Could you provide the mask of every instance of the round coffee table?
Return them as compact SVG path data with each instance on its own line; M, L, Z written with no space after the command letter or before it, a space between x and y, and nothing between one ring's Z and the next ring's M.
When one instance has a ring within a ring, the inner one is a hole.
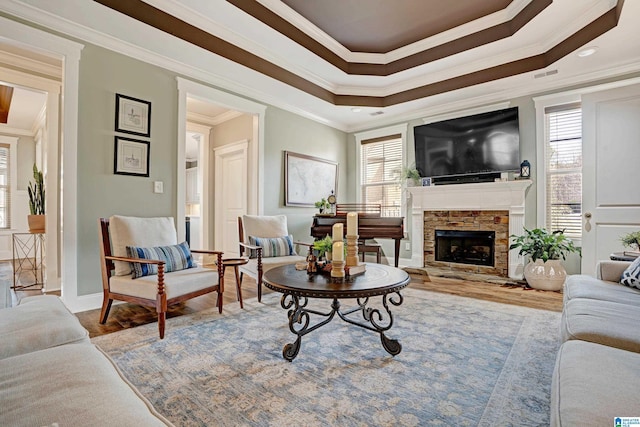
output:
M379 333L383 348L391 355L399 354L402 348L398 340L387 338L384 333L393 326L393 317L388 304L399 306L404 301L400 291L410 283L409 275L403 270L388 265L366 263L366 273L342 279L331 278L329 274L308 274L306 270L297 270L293 264L273 268L264 273L263 282L266 287L283 294L280 301L281 307L288 311L289 328L297 337L296 342L286 344L283 349L283 357L290 362L296 357L300 349L302 336L307 334L330 322L336 314L346 322ZM326 313L307 308L308 298L332 299L331 310ZM370 297L381 296L384 310L367 306ZM346 310L340 310L340 299L356 299L357 305ZM312 314L324 319L312 325L311 320ZM358 312L362 313L362 320L356 320L351 315Z

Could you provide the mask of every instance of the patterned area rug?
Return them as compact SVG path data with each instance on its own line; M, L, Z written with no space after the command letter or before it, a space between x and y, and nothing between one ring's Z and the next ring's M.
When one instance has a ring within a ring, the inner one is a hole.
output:
M303 337L299 355L290 364L281 357L283 344L294 342L278 294L266 294L261 304L254 299L246 301L244 311L236 303L225 307L222 315L213 310L168 320L166 337L162 341L157 338L157 325L152 324L92 339L113 358L126 376L147 396L156 408L178 426L328 426L524 426L548 426L551 377L557 350L560 313L526 308L405 288L403 305L392 308L394 324L387 336L400 340L403 350L393 358L382 349L379 335L346 323L336 317L331 323ZM330 300L310 301L317 308L328 307Z

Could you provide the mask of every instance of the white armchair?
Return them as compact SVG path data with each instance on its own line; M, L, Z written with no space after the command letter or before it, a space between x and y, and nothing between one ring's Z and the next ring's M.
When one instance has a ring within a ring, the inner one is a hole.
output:
M224 287L222 269L222 252L216 251L190 250L186 244L178 244L176 231L173 218L167 217L149 218L118 216L99 219L101 242L100 250L103 288L103 302L100 317L101 325L106 322L113 300L120 300L155 308L158 315L159 338L164 338L166 312L168 306L211 292L217 291L217 304L219 312L222 312L222 299ZM217 257L217 270L195 266L191 253L211 254Z
M286 215L263 216L244 215L238 219L240 255L249 257L249 263L240 267L241 281L245 273L257 281L258 301L261 301L262 289L262 277L264 272L275 267L288 264L293 264L300 261L306 261L306 256L300 256L295 251L295 245L305 246L308 253L312 245L294 241L288 231Z

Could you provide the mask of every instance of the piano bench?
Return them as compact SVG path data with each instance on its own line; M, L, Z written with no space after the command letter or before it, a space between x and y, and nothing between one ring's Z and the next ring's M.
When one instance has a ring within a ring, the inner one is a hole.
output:
M366 244L358 244L358 252L361 256L361 261L364 262L366 253L376 253L376 263L381 264L381 246L378 244L370 244L372 243Z

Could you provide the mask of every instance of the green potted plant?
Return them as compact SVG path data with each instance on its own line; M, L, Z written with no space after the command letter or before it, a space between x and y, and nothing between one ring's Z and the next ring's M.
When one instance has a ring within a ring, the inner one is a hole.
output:
M563 230L557 230L550 233L545 228L528 229L524 228L524 234L519 236L512 235L513 241L509 249L519 249L519 255L530 257L530 262L525 265L524 276L527 282L532 288L548 290L561 290L566 277L566 271L560 260L566 260L566 256L570 253L581 253L580 248L575 246L572 240L565 235Z
M421 178L419 171L413 166L409 167L403 167L400 175L400 179L415 186L420 184Z
M322 239L314 241L313 245L313 249L318 252L318 258L322 258L326 255L328 260L332 251L333 243L331 236L328 235Z
M315 202L315 207L319 209L319 213L324 213L324 211L330 207L330 205L328 201L324 198L323 198L319 201Z
M640 251L640 231L631 232L626 234L621 237L621 241L623 246L631 248L632 251L636 252Z
M39 171L35 163L33 166L33 177L34 181L30 181L28 185L28 191L30 214L28 218L29 231L33 232L43 232L45 229L45 193L43 173Z

